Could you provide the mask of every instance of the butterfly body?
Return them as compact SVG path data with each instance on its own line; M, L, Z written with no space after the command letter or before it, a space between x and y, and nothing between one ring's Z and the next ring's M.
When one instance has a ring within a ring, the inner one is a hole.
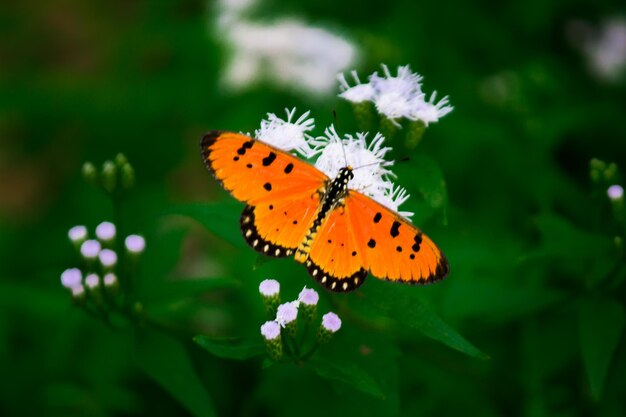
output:
M294 256L296 261L304 264L312 277L329 290L341 292L351 291L362 285L369 273L383 279L418 284L430 283L443 278L449 270L447 260L433 242L407 220L368 197L349 187L354 174L351 166L345 166L332 180L318 169L286 152L244 135L229 132L213 131L202 137L201 150L205 164L226 190L239 200L247 204L240 218L241 232L246 241L256 252L275 257Z

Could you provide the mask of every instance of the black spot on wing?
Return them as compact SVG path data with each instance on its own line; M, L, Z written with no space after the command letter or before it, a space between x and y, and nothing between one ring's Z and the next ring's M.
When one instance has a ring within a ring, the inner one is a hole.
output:
M411 247L414 252L419 252L421 243L422 241L422 234L423 233L419 232L415 235L414 239L414 243Z
M377 212L373 219L374 223L379 223L382 218L382 214L379 212Z
M291 173L293 169L294 166L293 163L289 163L284 169L284 173L287 174Z
M376 241L374 239L370 239L367 244L369 248L375 248L376 246Z
M394 238L398 236L399 234L399 229L401 225L401 223L397 221L394 221L390 230L390 235Z
M263 185L263 188L268 191L271 191L272 190L272 186L271 183L268 182Z
M268 166L272 164L275 160L277 156L274 152L270 152L268 156L262 159L262 162L263 166Z

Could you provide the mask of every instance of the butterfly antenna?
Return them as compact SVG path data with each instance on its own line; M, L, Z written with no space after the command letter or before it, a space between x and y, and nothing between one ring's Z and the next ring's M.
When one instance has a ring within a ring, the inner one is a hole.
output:
M366 164L365 164L355 168L353 168L353 171L366 167L374 165L378 165L381 163L379 162L374 162Z

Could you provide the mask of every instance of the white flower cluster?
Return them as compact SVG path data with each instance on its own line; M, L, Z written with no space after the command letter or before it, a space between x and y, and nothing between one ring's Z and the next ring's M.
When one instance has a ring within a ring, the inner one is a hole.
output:
M114 224L106 221L99 224L95 229L96 239L89 239L87 228L82 225L72 227L68 232L69 239L78 249L86 265L84 272L77 268L71 268L64 271L61 276L61 284L70 291L74 297L81 297L85 292L85 287L91 291L96 291L102 284L106 287L111 288L117 285L118 280L114 270L118 261L118 254L112 249L116 236L116 228ZM127 252L132 255L139 255L145 249L145 239L138 235L128 235L125 240L125 247Z
M378 112L399 126L398 120L403 118L413 121L420 121L427 125L438 120L453 110L449 103L448 96L436 103L436 91L427 99L426 94L422 92L421 76L411 71L408 65L398 67L397 76L392 76L387 66L382 64L383 72L383 77L376 72L369 76L369 83L362 84L356 72L351 72L355 85L351 86L343 73L338 76L341 92L339 96L354 103L359 103L367 101L373 102Z
M319 300L319 295L316 291L305 286L296 300L283 303L278 306L275 319L265 322L261 327L261 333L266 340L270 341L280 337L280 329L284 328L292 323L297 319L300 306L302 305L308 308L315 308ZM265 279L259 286L259 291L263 297L270 297L277 296L280 291L280 285L278 281L271 279ZM329 312L323 316L321 325L323 329L331 333L338 331L341 326L341 321L335 313Z
M217 27L219 38L224 39L231 51L229 62L227 63L223 81L226 86L232 89L242 89L262 81L268 81L280 87L293 88L312 95L321 96L333 92L335 73L351 65L356 61L357 51L353 44L328 30L308 25L299 20L291 18L282 18L270 23L258 23L250 20L249 15L255 4L255 0L220 0L217 5L218 22Z
M308 134L314 127L314 119L308 118L309 112L305 113L293 122L295 109L290 110L286 109L287 116L286 120L281 119L274 114L269 114L268 119L261 121L261 128L255 131L256 136L259 140L285 151L296 151L308 159L318 156L314 165L331 178L335 177L341 168L348 166L354 167L354 177L350 183L350 187L372 198L381 204L405 217L410 217L413 213L399 210L399 206L408 199L409 195L402 187L395 186L392 180L394 176L389 167L393 165L393 161L388 161L383 158L392 149L383 145L385 138L378 132L368 144L366 133L346 134L342 139L331 124L322 137L314 137Z

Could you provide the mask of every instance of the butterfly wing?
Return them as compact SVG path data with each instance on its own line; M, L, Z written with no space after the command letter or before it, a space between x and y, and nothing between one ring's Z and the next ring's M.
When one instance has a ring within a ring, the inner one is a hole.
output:
M368 271L376 277L387 280L418 284L430 283L444 278L449 270L448 261L434 242L408 221L370 198L351 189L342 206L332 211L322 225L311 247L309 271L318 270L316 277L324 286L335 291L352 291L364 282L364 271ZM325 282L320 281L325 277Z
M237 199L248 204L241 217L241 228L245 239L256 251L272 256L287 256L292 254L304 237L320 205L320 191L324 189L328 177L311 165L285 152L242 134L227 132L213 131L206 134L201 140L201 151L206 166L227 191Z

